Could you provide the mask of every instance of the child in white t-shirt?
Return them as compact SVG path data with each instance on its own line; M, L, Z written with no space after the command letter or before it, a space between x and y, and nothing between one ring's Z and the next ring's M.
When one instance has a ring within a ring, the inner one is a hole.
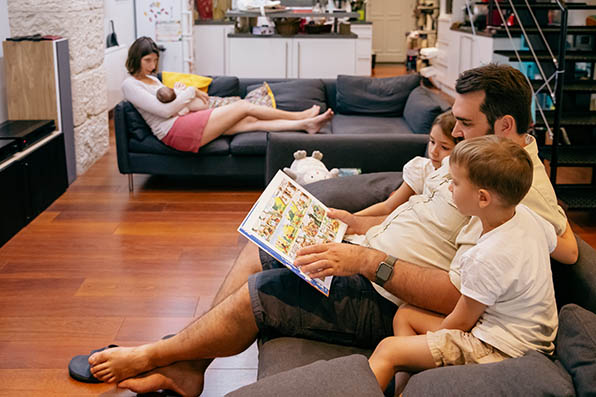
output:
M404 165L403 172L403 183L384 201L373 205L365 209L355 213L354 215L377 216L388 215L394 211L398 206L406 202L410 196L422 193L425 179L430 174L441 166L442 161L451 153L456 144L456 140L451 134L456 121L450 110L436 117L431 128L427 150L428 157L423 157L417 156Z
M558 322L549 254L556 258L567 242L556 236L553 226L523 205L518 205L531 187L533 175L533 164L524 148L509 140L492 135L467 140L458 144L449 159L452 178L450 189L458 209L463 215L478 216L484 228L477 244L450 265L461 274L461 296L454 310L446 316L408 305L401 306L394 319L395 336L384 339L377 347L369 361L371 368L383 390L397 371L417 371L440 366L495 362L511 357L519 357L532 350L552 355ZM397 392L401 392L410 375L404 372L398 376Z

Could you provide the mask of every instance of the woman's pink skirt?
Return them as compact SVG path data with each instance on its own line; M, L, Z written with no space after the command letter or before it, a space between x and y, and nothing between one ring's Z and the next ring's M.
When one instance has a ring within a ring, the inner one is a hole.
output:
M162 140L163 143L177 150L197 153L199 149L204 130L213 109L206 109L204 110L187 113L186 115L178 117L174 124L166 136Z

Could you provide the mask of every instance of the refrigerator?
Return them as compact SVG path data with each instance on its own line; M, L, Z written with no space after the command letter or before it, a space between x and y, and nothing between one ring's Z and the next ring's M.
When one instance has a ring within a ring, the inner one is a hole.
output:
M193 69L192 22L192 3L188 0L135 0L135 30L136 38L147 36L152 38L160 49L159 71L191 73Z

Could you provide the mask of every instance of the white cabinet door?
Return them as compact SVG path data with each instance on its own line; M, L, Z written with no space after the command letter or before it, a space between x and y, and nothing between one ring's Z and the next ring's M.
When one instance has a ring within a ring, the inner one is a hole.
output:
M291 39L271 38L257 38L231 37L229 39L230 47L228 69L229 75L236 76L240 78L287 78L292 76L290 60L292 43Z
M218 24L216 25L196 25L193 27L194 57L194 73L201 75L209 75L218 76L225 75L225 62L227 50L227 34L233 32L234 28L233 24L223 25Z
M296 67L296 78L335 78L340 74L354 75L356 72L356 39L294 39L294 55Z
M372 24L351 24L351 31L359 36L356 42L356 75L369 76L371 75L372 59Z

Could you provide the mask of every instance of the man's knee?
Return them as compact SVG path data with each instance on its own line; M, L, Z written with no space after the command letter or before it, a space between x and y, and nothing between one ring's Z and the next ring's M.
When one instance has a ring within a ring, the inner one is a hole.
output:
M258 247L256 245L249 242L242 250L237 258L236 263L243 267L244 269L248 270L252 273L256 273L262 271L262 266Z

